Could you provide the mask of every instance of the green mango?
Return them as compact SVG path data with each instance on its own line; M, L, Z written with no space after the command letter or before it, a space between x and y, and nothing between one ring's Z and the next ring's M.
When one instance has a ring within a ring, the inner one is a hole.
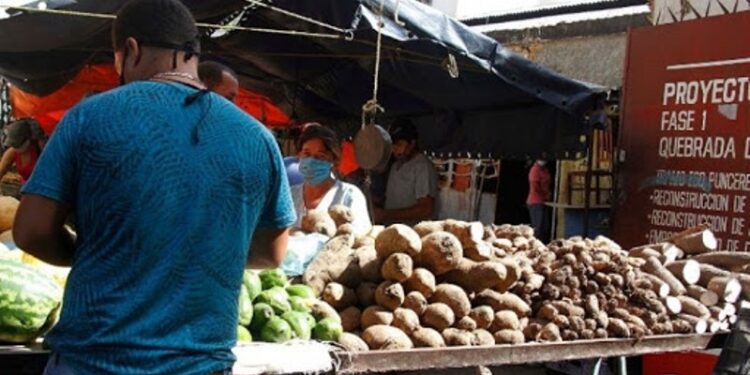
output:
M283 288L287 286L288 280L286 276L282 270L277 268L278 269L269 269L261 271L259 276L261 281L263 290L267 290L275 287L279 287Z
M253 316L251 321L250 326L251 331L255 332L259 332L262 328L275 314L273 309L270 305L263 303L256 303L253 307Z
M241 326L237 326L237 341L240 342L252 342L252 336L250 332L245 327Z
M311 305L310 300L302 297L296 296L289 296L289 302L291 306L293 311L305 313L311 313Z
M305 340L309 340L311 336L313 325L311 325L309 319L305 316L309 314L294 311L290 311L282 315L281 318L285 320L291 326L293 333L294 337Z
M299 284L291 285L287 287L286 286L286 290L290 296L294 296L301 297L307 299L313 299L317 298L313 289L306 285Z
M252 320L253 314L253 306L246 287L243 284L241 287L238 305L238 321L240 325L246 326L250 324Z
M339 338L343 332L343 328L341 323L331 318L325 318L318 322L313 329L313 338L320 341L324 341L337 342Z
M293 336L293 332L289 323L282 318L274 316L265 324L261 330L261 340L266 342L281 343L291 340Z
M264 291L255 299L254 303L264 303L269 305L273 308L275 313L279 315L292 310L289 300L289 296L283 288L279 287L274 287Z
M261 281L259 276L257 272L248 270L245 270L243 276L243 284L247 289L250 300L253 301L263 290Z

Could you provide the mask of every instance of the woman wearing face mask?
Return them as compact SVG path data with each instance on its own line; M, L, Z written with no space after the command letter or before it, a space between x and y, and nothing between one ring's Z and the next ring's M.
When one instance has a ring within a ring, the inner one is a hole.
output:
M334 171L341 158L341 146L337 135L330 129L319 124L313 123L305 127L297 143L299 162L299 171L304 179L303 183L291 188L293 198L298 219L297 225L299 228L300 220L308 210L325 210L334 205L343 205L349 207L352 211L354 219L353 223L355 234L365 234L370 230L371 224L366 199L363 193L354 185L341 181L335 176Z
M38 122L32 119L20 119L6 126L5 131L5 138L4 145L7 149L0 160L0 178L10 171L11 167L15 165L16 170L21 177L22 185L29 179L36 164L42 149L45 138L44 133Z

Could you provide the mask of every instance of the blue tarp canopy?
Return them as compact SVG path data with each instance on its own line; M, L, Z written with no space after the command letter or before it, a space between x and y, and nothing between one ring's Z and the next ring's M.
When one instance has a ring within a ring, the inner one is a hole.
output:
M320 121L332 124L350 136L357 129L363 103L372 97L378 23L382 20L383 44L378 100L387 111L377 119L385 125L397 117L411 117L418 124L421 146L429 152L517 158L544 155L563 157L586 149L580 135L586 134L585 114L595 107L601 88L566 78L516 55L493 40L432 8L412 0L382 0L384 17L380 17L381 0L273 0L272 6L336 27L332 29L266 7L232 0L186 0L199 21L230 24L250 28L266 28L338 35L334 38L305 35L286 35L244 30L225 32L207 29L203 40L204 58L221 60L236 70L245 86L270 97L298 121ZM63 85L86 63L110 59L109 20L46 14L21 14L0 21L0 35L13 36L0 39L0 74L25 91L42 95L52 92ZM113 14L125 1L116 0L62 1L61 8ZM451 59L456 60L457 76L448 73Z

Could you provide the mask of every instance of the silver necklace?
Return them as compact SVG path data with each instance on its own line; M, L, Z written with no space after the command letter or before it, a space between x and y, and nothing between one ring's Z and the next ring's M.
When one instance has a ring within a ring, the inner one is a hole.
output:
M151 79L159 79L170 80L170 78L181 78L189 80L196 82L201 82L200 80L191 74L182 72L169 71L171 72L164 72L155 74Z

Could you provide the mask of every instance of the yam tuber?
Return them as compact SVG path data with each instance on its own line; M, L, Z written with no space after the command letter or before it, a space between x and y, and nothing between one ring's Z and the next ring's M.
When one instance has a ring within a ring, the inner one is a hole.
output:
M360 306L365 307L371 306L375 304L375 292L377 288L377 284L366 282L359 285L356 290L356 295L359 302Z
M455 315L452 310L448 305L441 303L434 303L427 306L421 320L422 324L425 326L437 329L438 331L442 331L455 323Z
M369 350L368 344L358 336L354 334L347 332L343 332L339 338L338 343L344 347L348 352L364 352Z
M361 320L360 324L361 328L365 329L371 326L378 325L390 325L393 323L394 317L393 313L379 306L370 306L363 311L361 315Z
M398 308L394 311L393 316L394 318L392 324L395 327L400 329L406 333L410 334L420 328L420 323L419 318L415 312L409 309L403 308Z
M492 307L494 311L509 310L515 312L518 317L527 317L531 312L529 305L516 295L511 293L500 293L493 290L486 290L477 294L474 301L479 305L486 305Z
M378 257L374 246L364 246L357 249L354 254L358 259L358 263L364 280L375 283L379 283L383 280L381 274L382 262Z
M314 259L305 271L302 278L302 282L312 288L316 294L320 294L329 282L337 282L351 288L356 288L361 282L362 275L358 260L351 248L353 241L353 237L347 235L335 237L328 241L321 252Z
M424 268L416 268L408 279L404 282L404 286L407 291L416 291L428 298L434 293L436 286L435 276L428 270Z
M413 227L414 231L420 236L420 238L424 237L432 233L437 232L444 231L444 226L442 221L422 221Z
M375 240L375 248L380 259L385 259L395 253L404 253L412 257L418 256L422 249L422 242L419 236L414 230L407 226L402 224L395 224L388 227L379 234Z
M474 339L473 335L469 332L461 330L454 328L447 328L442 331L442 335L445 341L448 346L472 346Z
M442 335L437 331L431 328L420 328L413 332L411 337L413 342L416 347L421 348L436 348L445 347L446 345L445 341Z
M418 316L422 316L424 313L428 304L427 299L420 292L412 291L407 294L403 303L403 307L411 310L415 312Z
M508 280L506 267L501 263L493 261L477 262L465 258L460 260L452 270L444 274L443 278L448 282L458 285L471 292L478 292L487 289L506 289L511 285L506 281Z
M456 268L463 258L463 249L459 240L452 234L445 232L434 232L422 238L422 251L418 262L436 275L442 275Z
M515 345L522 344L526 341L524 333L520 331L516 330L502 330L495 332L494 337L495 343L498 345L506 344Z
M516 330L520 330L520 322L518 317L513 311L507 310L503 310L495 313L493 321L489 329L494 332L501 330L507 329Z
M413 275L413 260L409 255L402 253L394 253L387 257L382 265L381 274L384 280L396 282L403 282Z
M319 233L332 238L336 232L337 226L335 222L327 212L319 210L309 210L302 218L300 224L303 231L310 233Z
M413 348L413 344L409 337L402 331L394 327L382 325L376 325L368 328L363 332L362 337L371 350L400 350Z
M331 282L326 286L321 294L322 299L338 311L342 310L357 303L357 298L354 291L336 282Z
M471 331L472 337L472 346L491 346L495 345L495 340L493 334L483 329L476 329Z
M473 331L477 329L477 323L473 319L468 316L466 316L458 320L454 325L454 327L463 330L469 331Z
M536 340L540 342L557 342L562 341L561 333L559 327L553 323L549 323L543 327L541 331L537 335Z
M349 332L355 331L359 329L361 324L361 313L360 309L354 306L350 306L339 313L344 331Z
M354 220L354 216L350 208L344 205L333 205L329 207L328 212L329 215L335 223L336 226L339 227L346 224L351 224Z
M380 284L376 290L375 295L375 300L377 304L392 311L401 306L405 299L404 291L402 285L400 284L387 281Z
M469 314L471 310L471 303L465 291L459 286L451 284L439 284L436 288L434 293L430 299L430 302L435 303L442 303L448 305L454 313L456 319L460 319Z
M472 309L469 314L469 317L473 319L476 323L478 328L483 329L489 329L494 319L494 312L492 308L488 306L479 306Z

